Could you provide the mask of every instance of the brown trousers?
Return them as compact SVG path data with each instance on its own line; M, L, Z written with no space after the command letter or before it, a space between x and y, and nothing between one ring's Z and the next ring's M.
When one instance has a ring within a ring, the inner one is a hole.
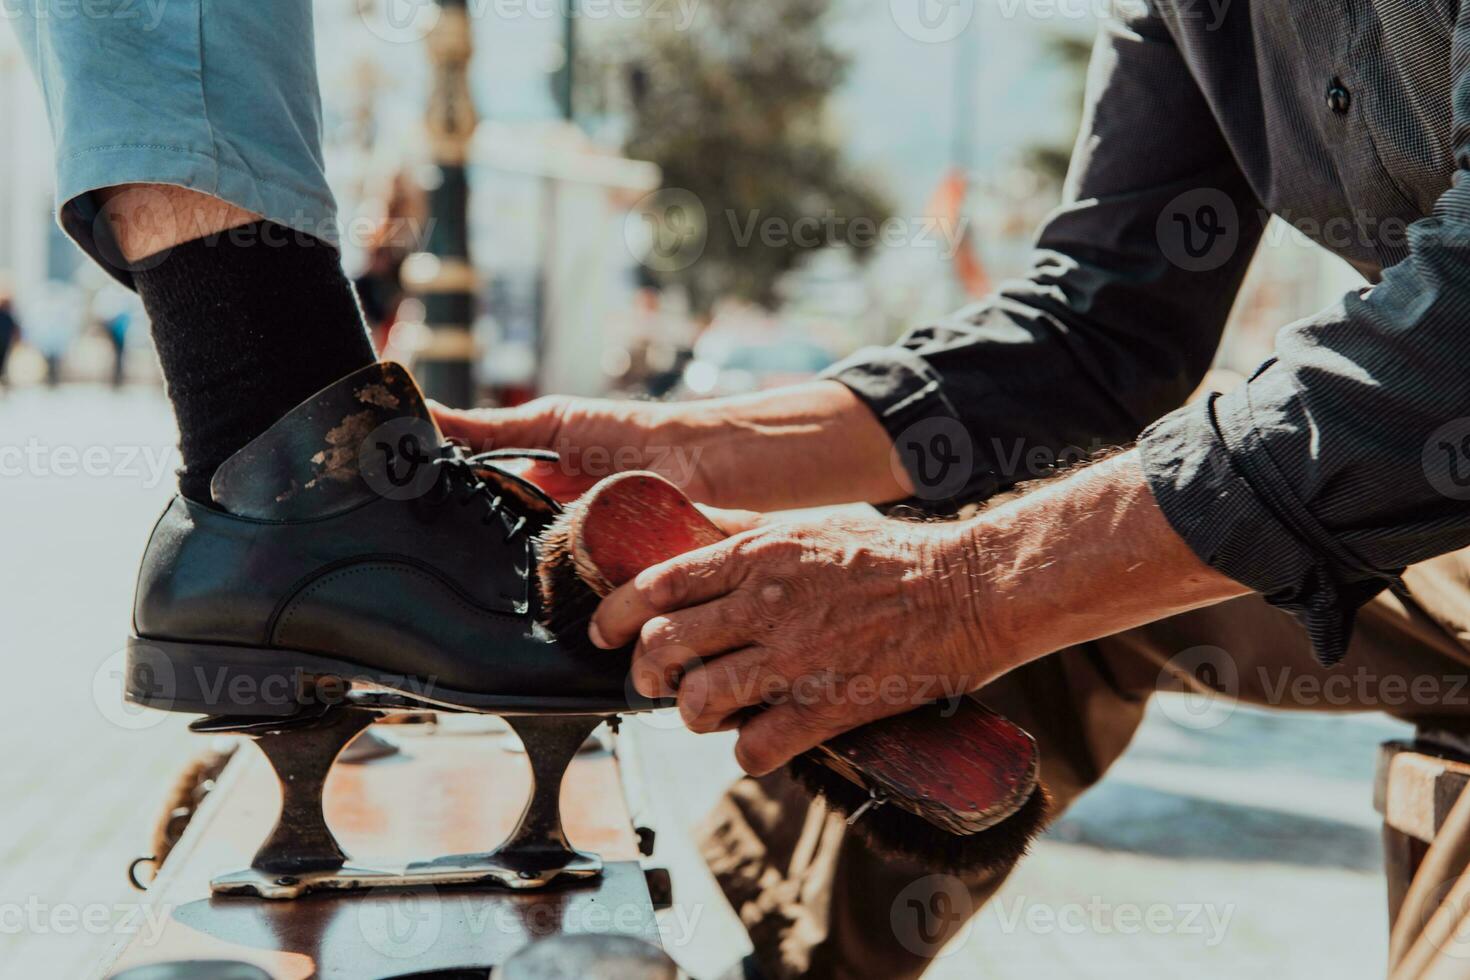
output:
M1254 595L1186 614L1058 653L1012 672L979 693L983 701L1029 730L1042 748L1042 778L1061 811L1099 779L1128 746L1154 690L1186 689L1268 707L1337 711L1381 710L1410 722L1464 729L1470 718L1470 554L1469 549L1413 567L1406 575L1412 602L1385 593L1362 610L1348 660L1331 671L1316 665L1304 632L1295 620ZM751 937L760 966L770 978L918 977L942 943L942 935L915 944L896 934L892 911L906 889L928 872L876 856L846 830L843 818L809 802L787 779L779 775L737 782L700 830L703 855ZM1470 874L1456 888L1412 886L1391 938L1396 980L1440 975L1425 965L1445 958L1445 942L1414 943L1424 928L1453 928L1470 901L1439 908L1470 889ZM1465 794L1419 873L1458 878L1470 856L1470 794ZM968 885L974 910L994 894L1010 869ZM1470 949L1464 952L1444 974L1470 975ZM957 916L947 923L950 936L964 925Z

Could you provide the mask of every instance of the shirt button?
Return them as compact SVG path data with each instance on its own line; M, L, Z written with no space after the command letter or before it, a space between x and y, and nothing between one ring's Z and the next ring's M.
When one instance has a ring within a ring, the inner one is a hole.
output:
M1340 115L1348 113L1351 103L1351 94L1339 79L1334 77L1330 83L1326 95L1326 102L1331 111Z

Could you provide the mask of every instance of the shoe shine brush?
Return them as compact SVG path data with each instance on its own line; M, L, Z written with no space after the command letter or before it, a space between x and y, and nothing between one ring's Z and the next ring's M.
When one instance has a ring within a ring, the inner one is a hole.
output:
M1039 755L1030 734L973 699L962 695L856 728L792 760L787 769L797 783L847 817L850 827L876 851L961 876L972 876L1007 867L1024 854L1045 823L1049 800L1038 779ZM539 537L539 568L544 624L566 642L583 644L592 655L617 655L594 648L585 638L587 624L600 599L644 569L727 537L673 484L654 473L630 472L606 478L568 506Z

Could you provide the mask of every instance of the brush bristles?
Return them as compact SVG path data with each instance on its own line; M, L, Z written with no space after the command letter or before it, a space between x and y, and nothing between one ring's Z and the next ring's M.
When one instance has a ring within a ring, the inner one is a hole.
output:
M869 809L857 819L850 829L876 853L908 861L928 871L947 873L970 881L1008 868L1022 858L1046 824L1051 801L1040 783L1016 812L989 829L968 835L951 834L892 802ZM787 767L796 783L840 814L850 816L871 799L866 791L809 756L798 756Z
M535 551L538 557L537 575L540 592L540 620L563 645L595 655L605 655L606 651L594 647L587 636L588 624L600 601L600 596L588 585L579 569L574 544L580 508L575 503L553 521L537 538Z

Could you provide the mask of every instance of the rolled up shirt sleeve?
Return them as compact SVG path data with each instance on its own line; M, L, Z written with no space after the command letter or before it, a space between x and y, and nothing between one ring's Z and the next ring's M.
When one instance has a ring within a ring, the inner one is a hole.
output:
M1173 413L1152 426L1139 440L1146 474L1163 512L1196 552L1214 567L1302 617L1324 664L1342 660L1358 607L1387 587L1395 587L1407 566L1470 545L1470 13L1462 10L1453 40L1451 97L1457 172L1429 216L1408 226L1406 256L1385 270L1381 283L1348 295L1328 310L1280 332L1275 353L1243 387Z
M1168 521L1203 560L1302 620L1324 665L1342 660L1357 610L1418 562L1470 544L1470 11L1460 13L1453 44L1451 94L1457 173L1429 216L1410 225L1378 284L1349 294L1326 311L1281 330L1274 355L1237 389L1178 408L1206 371L1261 227L1260 212L1164 33L1149 19L1106 27L1089 73L1089 101L1065 202L1042 230L1031 275L973 310L913 331L886 351L860 353L831 372L867 402L897 440L914 425L955 425L972 441L968 492L985 493L1036 473L1028 448L1117 444L1136 437L1146 478ZM1170 221L1189 226L1192 214L1231 240L1219 261L1168 235ZM911 476L920 487L923 468L911 465Z
M1150 13L1105 23L1094 48L1080 133L1059 207L1044 221L1026 278L1003 284L993 297L955 314L915 328L890 347L861 351L826 372L864 400L892 436L920 502L940 511L989 494L1107 446L1131 441L1145 425L1184 402L1211 365L1224 324L1262 230L1261 210L1166 26ZM1204 213L1210 228L1191 240L1183 226ZM938 454L959 462L956 467L930 465Z
M1396 586L1406 566L1470 545L1470 184L1464 171L1428 217L1409 227L1409 258L1386 270L1382 282L1281 333L1275 354L1245 386L1171 414L1150 427L1139 440L1146 476L1166 517L1203 560L1303 619L1322 663L1334 664L1345 654L1356 609L1383 589Z

